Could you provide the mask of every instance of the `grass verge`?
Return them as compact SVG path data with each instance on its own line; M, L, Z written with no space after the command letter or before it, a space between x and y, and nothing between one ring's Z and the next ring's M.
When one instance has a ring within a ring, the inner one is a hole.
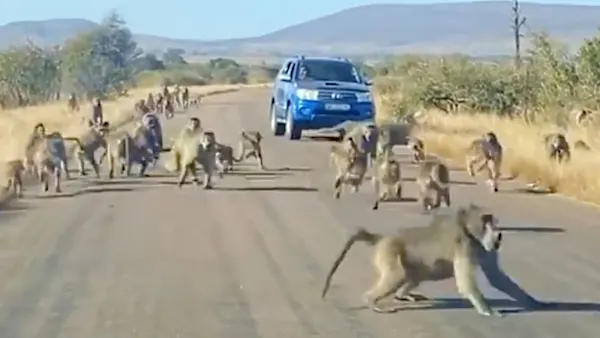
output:
M503 118L495 115L477 114L449 114L433 111L427 111L419 119L419 127L414 130L414 134L422 139L428 152L464 166L465 162L466 149L470 142L487 131L495 131L504 148L503 176L517 177L528 182L538 182L540 186L569 197L600 205L600 181L596 170L600 165L600 152L593 147L597 142L587 130L582 128L570 128L566 134L568 141L572 144L577 140L583 140L594 148L589 152L572 150L572 162L562 165L548 159L543 142L544 134L559 131L557 126L543 123L532 125L518 119Z

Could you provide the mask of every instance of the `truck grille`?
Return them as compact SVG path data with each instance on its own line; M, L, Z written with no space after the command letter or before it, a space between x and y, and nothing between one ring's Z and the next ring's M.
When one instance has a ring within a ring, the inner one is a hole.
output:
M318 99L322 101L335 102L337 101L354 102L357 100L355 93L353 92L329 90L319 90Z

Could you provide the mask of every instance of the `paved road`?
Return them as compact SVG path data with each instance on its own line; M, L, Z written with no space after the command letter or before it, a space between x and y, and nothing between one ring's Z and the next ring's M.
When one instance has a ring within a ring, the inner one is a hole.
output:
M360 297L372 279L367 249L357 245L339 271L327 300L319 299L325 273L350 232L359 225L392 233L396 227L425 224L427 217L421 214L415 202L385 203L377 213L369 210L373 189L368 184L361 192L333 200L327 157L329 143L315 140L289 141L269 136L267 122L268 90L251 90L208 98L200 109L194 113L225 142L234 142L242 127L264 130L267 172L259 173L252 162L240 168L238 172L215 182L216 189L208 192L190 185L177 190L172 176L156 170L151 178L106 180L78 179L66 183L62 197L42 198L35 187L27 190L28 197L0 214L0 337L146 338L189 337L288 337L448 337L597 337L600 330L599 311L600 293L600 211L557 197L530 195L516 191L516 183L504 183L501 193L491 196L480 181L475 186L463 172L453 171L455 204L477 201L494 209L508 229L502 255L504 268L536 297L563 303L559 310L515 313L501 319L480 317L468 306L440 309L415 309L387 315L352 309L361 305ZM433 297L458 298L451 281L425 285L420 290ZM500 308L513 309L515 305L483 283L483 290ZM414 195L412 165L405 166L407 196ZM166 129L172 133L188 118L183 114L169 122Z

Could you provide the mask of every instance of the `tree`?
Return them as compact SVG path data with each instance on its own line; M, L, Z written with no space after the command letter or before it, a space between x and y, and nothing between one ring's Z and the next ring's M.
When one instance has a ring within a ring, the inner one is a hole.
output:
M521 13L520 3L519 0L513 0L512 13L513 11L513 18L512 29L514 34L515 56L515 66L520 69L521 63L521 40L524 35L522 34L521 29L526 23L526 17L523 17Z
M135 74L134 64L141 54L132 38L132 34L125 24L124 20L115 12L111 12L102 22L99 28L79 36L67 42L64 49L64 53L66 82L72 91L76 91L86 95L90 98L94 96L103 97L120 93L125 87L133 82Z
M183 56L185 54L185 50L176 48L171 49L170 47L163 55L163 61L167 64L178 65L182 65L187 64Z

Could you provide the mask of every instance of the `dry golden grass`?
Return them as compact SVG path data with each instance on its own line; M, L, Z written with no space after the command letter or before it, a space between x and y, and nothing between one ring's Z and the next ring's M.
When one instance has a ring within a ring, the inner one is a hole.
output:
M449 115L434 111L424 112L415 133L425 142L426 151L465 166L465 151L470 142L490 130L496 133L504 148L503 173L505 177L517 177L528 182L538 182L542 186L567 196L600 205L600 181L597 170L600 166L600 153L597 142L585 129L572 127L566 135L571 145L577 140L583 140L593 148L591 152L572 150L572 159L570 163L560 165L548 159L543 143L543 135L560 130L555 125L547 124L527 125L523 120L502 118L494 115L479 115L465 114Z
M33 129L34 125L40 122L44 123L49 131L58 130L66 136L71 135L79 135L85 130L87 125L84 121L91 113L90 104L82 105L80 111L76 113L69 113L65 102L61 102L24 108L0 111L0 187L6 186L6 166L2 164L14 159L23 158L24 148L29 136ZM104 103L104 111L105 119L115 126L122 125L132 120L133 116L133 106L136 100L146 97L149 92L158 92L159 88L144 88L130 91L129 96L115 101L108 101ZM208 86L189 87L192 95L197 94L209 95L238 90L243 87L249 87L242 85L206 85ZM265 86L260 84L251 86Z

